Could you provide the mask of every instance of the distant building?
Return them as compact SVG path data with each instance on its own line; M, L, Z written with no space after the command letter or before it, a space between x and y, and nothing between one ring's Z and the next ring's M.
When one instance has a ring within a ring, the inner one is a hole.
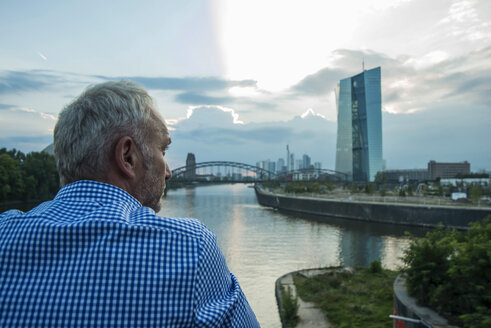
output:
M466 161L459 163L440 163L432 160L428 164L428 171L429 179L434 180L438 178L443 178L441 179L449 178L453 178L460 174L470 174L470 163Z
M455 187L459 186L459 185L468 187L469 186L475 185L488 186L490 185L491 179L489 178L444 178L440 180L440 184L443 185L451 185Z
M376 173L383 170L382 147L382 126L381 103L381 69L378 67L373 69L364 71L357 75L339 81L336 91L336 96L338 116L338 121L335 170L347 174L351 180L365 182L374 180Z
M400 170L386 170L382 173L384 173L387 181L390 182L420 181L429 180L428 173L427 169L402 169Z
M316 169L320 169L318 170L322 169L322 165L321 162L315 162L314 164L314 168Z
M306 154L304 154L302 158L302 167L300 168L305 169L306 169L310 168L311 164L311 158Z
M242 180L242 174L240 173L232 173L232 179L236 181L238 181Z
M272 161L268 159L269 160L265 160L257 162L256 161L256 166L260 168L261 169L266 170L270 172L275 173L276 171L276 162Z
M277 162L276 169L277 172L282 172L286 171L286 169L285 162L283 158L279 158Z
M184 177L187 179L195 179L196 177L196 163L195 156L193 153L189 153L187 154L186 163L186 170L184 174Z
M288 171L291 171L295 170L295 158L294 153L290 153L290 157Z
M289 171L291 166L290 161L290 154L289 145L287 145L286 148L286 170Z

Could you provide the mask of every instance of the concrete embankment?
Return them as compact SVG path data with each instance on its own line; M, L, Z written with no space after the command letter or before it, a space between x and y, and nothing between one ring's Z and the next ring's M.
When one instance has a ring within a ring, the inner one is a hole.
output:
M408 295L406 287L406 281L404 275L399 275L396 279L393 286L394 292L394 313L405 318L409 318L409 320L395 320L395 327L416 328L422 327L439 328L457 328L457 327L449 324L448 320L429 308L418 305L417 300L414 298Z
M382 203L342 200L321 199L310 197L280 195L269 192L259 186L254 187L259 204L277 209L281 211L290 212L301 213L323 217L331 217L364 221L416 226L427 227L435 227L441 222L444 226L462 229L467 229L470 222L478 221L491 214L491 208L483 208L461 207L430 205L402 204Z

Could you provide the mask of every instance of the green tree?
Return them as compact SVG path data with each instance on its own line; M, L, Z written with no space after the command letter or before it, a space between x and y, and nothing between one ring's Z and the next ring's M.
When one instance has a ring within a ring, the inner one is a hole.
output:
M433 308L462 327L471 327L482 328L491 326L491 215L481 222L473 223L467 233L462 233L452 229L444 229L440 227L420 239L412 238L409 247L405 253L403 260L407 267L405 268L408 290L410 294L418 299L418 301Z
M59 188L59 179L54 158L53 156L43 152L33 152L27 155L22 167L24 175L30 179L29 183L30 187L29 191L26 195L26 199L41 199L43 200L51 198L55 195Z
M43 200L51 198L55 195L59 188L59 180L54 157L48 154L44 153L33 152L26 155L15 149L9 151L5 148L0 148L0 201L15 200Z
M381 184L385 185L387 181L387 177L385 173L380 171L378 172L377 172L374 180L376 184Z
M24 189L23 174L20 169L19 165L19 161L14 159L10 154L5 152L0 155L0 199L1 201L18 199L22 199L22 195L24 194Z
M411 184L409 184L407 190L408 196L413 196L413 189Z
M369 194L370 195L375 193L376 191L376 184L374 183L367 183L365 186L365 193Z
M472 185L469 192L469 198L474 202L478 202L480 199L482 195L482 189L480 185Z

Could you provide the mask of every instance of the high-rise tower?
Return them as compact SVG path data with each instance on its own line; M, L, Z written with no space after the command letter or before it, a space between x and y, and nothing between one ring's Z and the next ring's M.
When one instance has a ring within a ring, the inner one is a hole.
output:
M184 174L185 178L188 179L192 179L196 178L196 163L195 156L193 153L189 153L187 154L186 163L186 170Z
M291 170L290 159L290 154L289 145L287 145L286 148L286 163L287 163L286 167L286 171L290 171Z
M364 71L357 75L339 81L336 91L336 96L338 115L338 122L336 156L336 171L344 172L354 181L368 182L373 181L377 172L382 171L383 164L382 155L382 127L381 104L381 69L378 67L373 69Z

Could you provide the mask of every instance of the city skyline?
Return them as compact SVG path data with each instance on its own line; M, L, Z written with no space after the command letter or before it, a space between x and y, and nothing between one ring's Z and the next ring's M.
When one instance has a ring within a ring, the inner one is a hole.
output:
M256 164L257 167L270 171L274 173L300 170L309 169L322 169L322 162L316 161L312 163L312 159L309 155L305 153L301 155L300 159L295 158L295 153L290 151L289 145L287 143L286 148L286 154L285 158L279 157L276 161L270 158L257 161Z
M193 152L200 158L231 160L252 163L258 158L284 156L284 144L303 150L332 170L335 166L336 107L333 89L339 80L360 73L363 59L367 68L382 66L382 109L384 153L388 168L422 168L431 159L443 162L469 161L475 170L491 170L490 140L491 28L491 2L482 0L434 0L431 5L422 0L372 1L350 0L337 4L334 11L326 1L285 2L252 0L247 2L207 1L196 0L184 3L165 1L142 4L122 0L118 6L89 0L65 2L5 1L0 4L0 41L3 50L0 56L0 146L25 152L40 151L52 142L52 131L59 111L89 84L124 78L133 80L146 87L170 127L174 142L167 155L172 167L183 165L186 152ZM313 149L317 143L323 152Z

